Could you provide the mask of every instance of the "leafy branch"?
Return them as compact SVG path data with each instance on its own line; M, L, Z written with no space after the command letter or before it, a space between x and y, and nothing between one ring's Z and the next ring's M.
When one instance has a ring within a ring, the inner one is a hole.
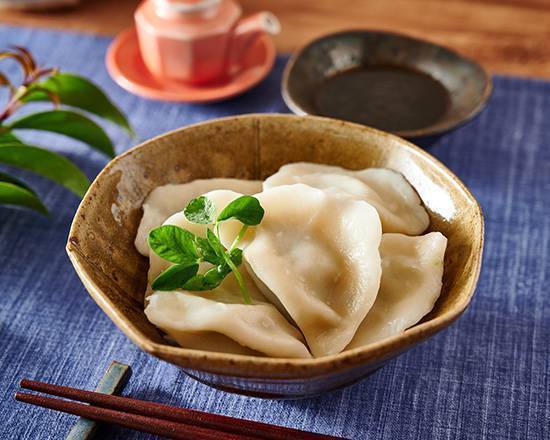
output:
M251 298L241 273L238 268L242 262L242 250L237 247L249 227L257 225L263 220L264 211L257 199L251 196L241 196L227 205L215 219L214 217L215 207L212 201L203 195L192 200L184 210L184 214L188 221L192 223L206 225L206 238L198 236L187 230L174 225L165 225L154 229L149 233L148 242L151 249L160 257L174 264L156 277L152 284L153 290L168 291L179 289L194 291L206 291L215 289L220 285L227 275L233 272L243 295L243 299L246 304L251 304ZM221 242L219 234L219 227L221 223L230 219L236 219L243 224L229 249L225 248ZM198 273L200 262L208 262L213 266L203 273ZM207 225L212 225L211 230Z
M0 51L0 60L13 59L20 65L24 77L18 85L14 85L8 76L0 71L0 88L8 88L8 98L4 108L0 108L0 163L28 170L52 180L68 189L81 198L89 187L89 180L79 168L63 156L37 146L30 145L20 139L15 133L29 129L46 131L67 136L85 143L94 149L110 157L115 157L114 147L109 137L99 125L84 114L73 109L78 109L110 121L127 131L130 135L134 134L126 118L115 104L111 102L101 89L86 79L69 73L60 73L56 68L40 68L29 51L24 48L15 46L12 51ZM30 208L42 213L48 212L36 193L24 183L5 173L0 173L0 204L16 205ZM22 107L35 102L50 102L54 105L54 110L32 113L17 119L13 119L14 114ZM72 109L61 108L63 105Z

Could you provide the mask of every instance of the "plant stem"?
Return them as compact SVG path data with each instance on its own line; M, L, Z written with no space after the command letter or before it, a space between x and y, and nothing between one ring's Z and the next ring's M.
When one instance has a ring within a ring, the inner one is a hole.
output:
M25 96L27 89L25 86L21 86L16 89L14 93L10 98L4 109L0 114L0 123L6 119L18 109L21 105L21 99Z
M236 238L234 240L232 244L231 243L230 251L237 247L241 240L245 234L249 226L244 224Z
M223 253L223 257L225 261L233 272L241 290L243 298L245 304L252 304L249 292L246 286L242 275L237 267L233 262L230 257L229 252L235 248L238 244L248 229L248 225L243 225L239 233L233 242L229 251ZM219 234L219 228L220 222L216 222L214 228L219 241L221 242Z
M224 259L233 272L236 278L242 292L243 298L245 304L252 304L249 292L244 282L244 280L240 272L227 253L224 253Z

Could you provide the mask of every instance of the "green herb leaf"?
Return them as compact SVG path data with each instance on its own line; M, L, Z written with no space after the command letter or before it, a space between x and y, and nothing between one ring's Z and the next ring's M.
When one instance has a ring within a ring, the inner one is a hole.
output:
M204 196L200 196L190 201L184 211L184 214L188 221L192 223L199 224L206 224L213 223L214 220L213 215L215 210L215 206L213 202L208 198Z
M217 255L215 251L208 240L199 236L195 236L195 244L199 253L204 261L206 261L215 265L223 264L224 259Z
M164 225L150 231L148 238L148 244L153 251L162 258L173 263L184 264L189 264L194 262L198 262L200 257L195 246L195 235L186 230L174 225Z
M43 112L35 113L25 116L11 123L9 127L12 129L31 129L48 131L58 133L79 140L104 153L111 157L115 155L113 144L103 129L93 121L82 115L71 111L63 110L52 110Z
M44 149L19 143L0 143L0 162L29 170L48 178L62 185L80 197L84 195L89 185L89 181L79 168L67 159L57 154Z
M226 206L219 215L216 221L219 222L233 218L237 219L243 224L252 226L257 225L261 222L264 215L264 210L261 206L259 200L252 196L246 195L236 199Z
M207 271L203 274L198 274L196 275L185 283L182 288L185 290L194 291L208 291L213 290L219 286L227 275L231 270L229 268L229 272L221 270L221 266L215 266Z
M183 285L183 289L193 291L206 291L215 289L222 283L225 278L231 271L231 269L225 262L210 269L203 274L197 274ZM242 263L242 250L238 249L235 249L230 253L230 257L234 264L238 266Z
M240 248L235 248L229 252L229 256L231 260L234 264L238 266L241 265L243 252Z
M6 181L0 181L0 204L4 204L21 206L29 208L46 215L48 214L48 210L42 203L36 194L25 187Z
M242 263L242 250L236 247L246 232L249 225L256 225L263 219L264 211L258 200L250 196L243 196L230 203L222 212L216 221L214 227L215 232L206 226L206 238L199 237L183 229L173 226L163 226L152 231L149 235L149 244L152 250L163 258L176 263L181 263L164 271L153 283L153 289L158 290L166 290L183 289L191 291L210 291L218 287L232 271L242 292L244 304L252 304L250 295L241 273L238 268ZM205 225L213 221L212 217L215 209L214 205L208 198L201 196L191 201L184 211L184 215L191 222ZM233 218L242 222L243 226L235 239L229 251L224 247L219 238L219 222ZM202 273L198 273L198 264L201 260L209 262L215 266ZM194 261L188 256L192 252ZM193 270L185 271L191 265Z
M87 111L110 121L125 129L131 135L135 135L126 118L117 106L94 84L85 78L75 75L67 73L58 73L35 85L50 91L59 97L61 103ZM25 102L38 101L49 101L50 99L47 94L39 90L33 91L33 85L31 85L29 94L24 99Z
M158 276L155 279L152 284L152 289L159 291L170 291L180 288L198 272L199 266L196 262L189 264L178 264L170 267L164 271Z
M212 248L217 256L223 259L224 259L225 249L223 245L213 231L209 229L207 229L207 239Z

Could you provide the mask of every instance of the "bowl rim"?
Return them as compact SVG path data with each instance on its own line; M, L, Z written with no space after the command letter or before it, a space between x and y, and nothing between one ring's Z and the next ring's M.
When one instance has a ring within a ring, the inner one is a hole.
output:
M316 38L308 42L290 57L283 71L281 82L281 92L284 102L294 114L302 116L313 116L324 117L317 114L307 112L293 97L289 90L289 81L294 67L299 59L304 56L305 52L315 45L327 40L350 34L365 34L389 36L411 41L420 44L432 46L448 53L478 68L482 74L485 85L479 101L476 106L472 108L466 116L460 119L455 119L442 123L436 123L420 129L395 131L390 133L397 136L411 139L439 135L455 128L462 126L477 116L486 106L493 90L493 82L491 76L483 65L473 59L462 54L455 50L443 45L421 38L414 37L403 33L374 29L365 29L357 28L329 33Z
M349 368L373 361L383 361L394 356L394 353L403 351L400 346L411 347L448 326L462 314L469 304L474 294L481 268L484 238L484 220L482 210L478 202L464 184L440 161L419 147L404 139L392 134L360 124L324 117L308 115L304 116L275 113L263 114L253 113L212 119L188 125L160 134L133 147L111 160L95 178L78 207L71 226L66 246L66 251L77 273L90 295L113 322L127 337L139 347L150 354L180 366L200 371L246 378L255 377L264 378L267 374L284 375L285 379L311 377L330 373L340 369ZM197 127L237 120L261 121L263 119L298 120L313 119L325 124L342 126L369 132L379 137L391 139L414 155L422 158L449 178L452 183L472 205L479 222L477 226L478 244L474 252L477 257L475 266L463 288L468 290L466 297L443 314L427 321L418 323L401 333L371 344L323 357L307 359L275 358L213 352L173 346L152 341L135 326L101 290L84 268L83 263L89 264L79 249L77 240L73 240L81 224L83 212L97 190L103 186L101 182L121 160L154 143L159 139L171 136L182 131L191 130Z

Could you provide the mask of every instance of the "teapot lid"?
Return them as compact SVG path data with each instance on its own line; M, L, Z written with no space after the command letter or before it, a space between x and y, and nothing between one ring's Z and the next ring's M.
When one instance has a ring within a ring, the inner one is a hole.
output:
M185 40L202 37L223 32L228 32L234 26L241 15L241 9L235 1L231 0L147 0L142 2L135 12L135 20L137 25L146 28L149 33Z
M159 15L173 15L191 13L199 12L220 4L221 0L152 0Z

